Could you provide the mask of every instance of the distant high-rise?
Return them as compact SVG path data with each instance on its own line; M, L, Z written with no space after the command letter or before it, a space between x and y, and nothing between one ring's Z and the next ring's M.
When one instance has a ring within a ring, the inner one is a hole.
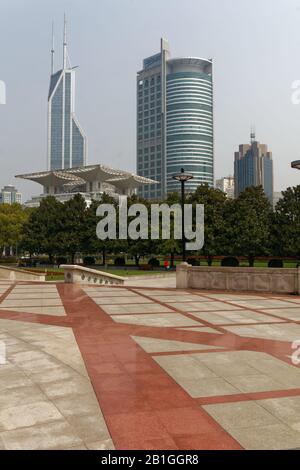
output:
M0 204L11 204L9 205L16 203L22 204L22 195L15 187L11 185L6 185L8 186L4 186L0 192Z
M273 166L272 153L268 151L267 145L261 144L255 140L255 134L251 133L251 144L243 144L239 146L239 151L235 153L234 171L235 187L235 197L238 197L240 193L250 186L262 186L266 195L272 204L273 202Z
M6 104L6 86L4 81L0 80L0 104Z
M273 195L273 208L275 209L277 204L283 197L283 192L274 192Z
M67 46L67 42L66 19L64 19L63 61L63 68L54 73L54 35L52 32L51 69L51 75L48 99L48 170L71 168L86 165L86 149L87 145L86 138L75 116L75 69L71 67L68 55Z
M234 177L232 176L227 176L229 177L224 177L216 180L216 188L220 190L226 194L228 198L234 199Z
M143 62L143 69L137 75L137 174L159 181L160 184L141 188L140 195L148 199L164 198L168 193L179 190L178 182L172 180L172 175L180 172L182 168L193 174L194 178L186 183L186 191L193 191L202 183L207 183L212 187L214 182L213 115L213 94L212 61L205 59L188 57L171 59L168 43L162 39L160 53L147 58Z

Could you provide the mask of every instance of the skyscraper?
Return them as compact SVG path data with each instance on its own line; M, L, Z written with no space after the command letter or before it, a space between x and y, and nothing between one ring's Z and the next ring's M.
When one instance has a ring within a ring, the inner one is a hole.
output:
M255 140L255 133L251 132L251 144L243 144L239 146L239 151L235 153L234 171L235 187L235 197L238 197L240 193L250 186L262 186L271 203L273 203L273 166L272 153L268 151L267 145L261 144Z
M87 145L86 138L75 116L75 71L70 64L67 47L67 38L66 19L64 19L63 61L63 65L62 69L54 73L54 35L52 32L51 69L51 75L48 99L48 170L71 168L86 165L86 149Z
M22 195L15 187L11 185L6 185L8 186L4 186L0 192L0 204L11 204L9 205L16 203L22 204Z
M193 173L194 178L186 183L186 191L194 191L200 183L207 183L213 187L214 179L213 111L213 97L212 60L188 57L171 59L168 43L162 39L160 52L143 60L143 69L137 73L137 174L159 181L160 184L140 189L140 195L149 199L164 198L168 193L179 190L178 183L172 179L172 175L179 172L182 167L187 171Z
M1 80L0 81L0 104L5 104L6 102L6 89L5 82Z
M218 189L225 193L226 194L228 198L233 199L234 197L234 177L232 176L227 176L229 177L224 177L216 180L216 189Z

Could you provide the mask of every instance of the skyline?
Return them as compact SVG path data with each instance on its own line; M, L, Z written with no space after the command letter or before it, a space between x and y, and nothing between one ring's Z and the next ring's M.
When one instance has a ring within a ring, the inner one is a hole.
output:
M0 108L1 137L0 146L1 168L0 185L14 184L24 193L24 199L39 192L38 186L20 182L14 179L16 173L46 170L47 154L47 94L50 63L49 54L51 43L51 24L54 19L56 33L61 30L63 11L69 19L70 53L75 64L79 63L77 111L89 141L89 164L100 163L135 172L136 106L136 71L140 69L143 57L150 56L157 47L161 35L169 40L174 57L187 56L213 57L214 67L215 139L215 178L233 174L234 151L239 143L248 141L251 123L255 123L257 139L272 148L274 161L275 192L299 183L299 174L290 168L290 161L299 159L300 151L299 127L300 123L300 106L291 104L292 83L300 77L300 62L297 57L300 41L298 26L300 15L300 1L292 0L287 2L266 0L262 6L258 1L245 1L242 6L235 0L228 0L226 6L217 1L188 1L189 11L175 0L166 0L162 6L157 0L141 6L137 1L89 2L89 10L82 1L43 2L42 6L35 0L22 3L4 0L0 24L0 38L2 45L10 34L13 23L15 31L9 50L2 49L0 53L0 79L5 81L7 86L7 104ZM181 18L182 29L177 27L176 18ZM199 17L206 20L199 29ZM150 19L151 29L144 28ZM25 70L20 80L19 70ZM190 16L191 7L195 14ZM115 27L111 28L112 17ZM281 36L277 34L280 25Z

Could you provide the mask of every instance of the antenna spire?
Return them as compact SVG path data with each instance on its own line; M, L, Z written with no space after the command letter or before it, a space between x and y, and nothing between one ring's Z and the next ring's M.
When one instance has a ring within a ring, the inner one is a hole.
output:
M255 142L256 135L255 134L255 127L253 124L251 127L251 132L250 136L251 144L254 142Z
M54 74L54 56L55 52L54 35L54 22L52 22L52 41L51 58L51 74Z
M63 48L63 69L65 70L67 67L67 25L66 14L64 14L64 31Z

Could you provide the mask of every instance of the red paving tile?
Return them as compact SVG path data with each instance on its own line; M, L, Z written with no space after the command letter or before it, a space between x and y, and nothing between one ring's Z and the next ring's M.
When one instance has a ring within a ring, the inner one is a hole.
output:
M110 415L116 414L129 413L133 413L141 411L149 411L153 409L151 401L146 399L143 395L137 394L132 389L130 394L125 390L119 390L118 393L104 392L100 391L96 388L96 393L99 397L99 401L101 398L101 404L102 410L105 414L106 410Z
M103 380L103 375L95 373L95 368L90 368L89 356L84 353L91 348L96 352L98 348L103 351L103 339L97 337L98 342L87 343L84 339L82 328L74 328L74 332L93 384L101 408L116 448L121 449L130 449L134 448L147 449L152 448L150 441L154 444L153 447L160 448L157 439L158 435L163 449L169 441L171 448L175 448L171 436L174 429L174 419L181 423L182 434L189 435L191 423L182 417L181 408L173 407L173 424L167 422L161 423L150 403L145 398L145 394L152 390L166 390L170 396L175 392L182 390L180 386L165 374L163 370L155 364L151 356L143 351L129 336L137 331L137 326L114 324L114 328L110 330L111 335L109 347L114 362L120 363L126 366L130 363L132 368L128 373L128 377L120 375ZM102 311L100 307L86 296L83 307L89 309L89 316L91 320L96 316L99 327L103 317L106 323L114 321ZM194 418L205 415L205 423L214 421L207 417L206 413L195 407L195 401L185 394L187 409L195 409ZM122 402L120 399L122 413L116 413L115 401L108 398L107 391L112 391L116 394L122 389ZM215 427L212 433L222 441L222 436L226 434L226 441L230 442L233 448L237 445L235 440L229 437L219 425L215 423ZM138 367L141 363L143 367L148 367L155 372L143 373ZM68 309L69 305L64 303L67 314L71 316L72 306ZM92 329L88 333L91 340L96 331ZM148 402L150 407L149 411L139 411L148 407ZM119 339L115 341L115 335L119 335ZM65 292L60 291L64 299ZM94 362L90 365L94 365L95 356L92 356ZM125 414L124 410L132 410ZM136 364L136 368L131 365Z
M121 366L114 362L103 362L100 360L98 364L95 366L91 366L91 369L95 374L100 375L108 376L115 375L119 375L124 373Z
M129 376L124 374L120 375L113 376L111 375L103 377L101 374L100 378L96 373L94 376L93 384L94 388L99 389L100 392L105 392L118 393L119 389L129 394L134 393L136 388L136 383Z
M214 433L208 433L204 432L198 435L192 435L177 437L174 438L175 442L179 449L190 450L229 450L242 450L241 446L237 443L232 442L231 436L222 436L222 440Z
M169 388L161 390L156 390L152 388L145 389L143 392L145 398L153 410L162 410L179 408L186 407L190 407L190 398L186 392L179 387L175 389L173 388Z
M199 434L205 430L205 433L209 433L214 434L217 430L217 426L213 419L209 416L201 409L194 406L183 408L183 407L157 411L155 413L161 423L167 428L169 433L173 436L180 435L188 435L190 436Z
M153 363L147 363L139 361L140 362L125 362L124 361L123 366L128 373L131 374L131 373L136 374L141 374L154 371L156 369L157 365Z
M79 286L74 285L56 284L66 311L66 317L59 317L4 311L0 311L0 318L52 325L72 327L76 339L105 419L115 445L117 449L197 449L240 449L242 448L200 405L289 396L300 396L300 389L201 398L193 399L155 362L151 356L181 354L191 354L191 351L182 352L147 354L131 337L131 335L188 342L195 344L195 351L204 352L197 349L197 344L226 348L226 350L244 350L265 352L289 363L286 355L291 353L291 343L280 341L240 337L208 322L197 319L201 323L224 334L202 333L191 330L179 330L175 328L149 327L117 323L98 306ZM170 309L186 317L195 318L192 314L186 313L168 305ZM217 300L209 297L209 293L200 293L209 300ZM0 299L3 300L13 288L13 285ZM234 302L221 301L234 306ZM255 312L260 310L246 308ZM138 291L132 287L130 291Z
M147 440L160 438L162 439L170 437L170 434L162 423L160 423L156 416L152 411L138 411L134 413L124 413L111 415L107 413L106 420L108 426L114 436L114 439L119 439L124 441L128 436L132 441L133 437L140 440L142 438Z
M118 450L178 450L179 448L171 437L161 439L141 439L133 438L133 440L127 439L125 444L120 443L118 446Z

